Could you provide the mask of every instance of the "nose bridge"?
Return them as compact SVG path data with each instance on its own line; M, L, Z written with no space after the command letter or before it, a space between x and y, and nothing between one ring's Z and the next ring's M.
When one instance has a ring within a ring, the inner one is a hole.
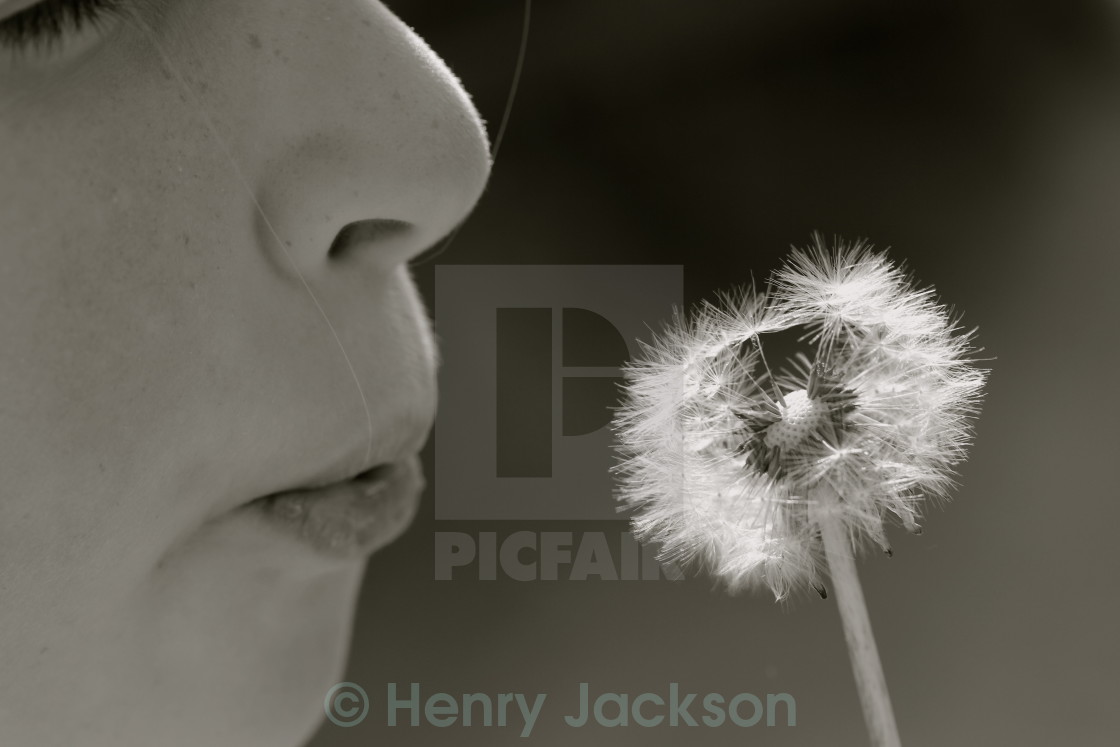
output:
M268 224L258 233L266 243L285 242L287 254L305 269L323 263L339 230L352 223L373 220L412 224L390 244L397 262L426 248L454 227L469 211L481 192L490 168L487 141L480 118L456 79L424 42L380 4L361 0L320 0L305 6L312 9L294 25L295 34L277 39L277 48L263 63L273 69L262 71L271 81L262 157L255 190Z

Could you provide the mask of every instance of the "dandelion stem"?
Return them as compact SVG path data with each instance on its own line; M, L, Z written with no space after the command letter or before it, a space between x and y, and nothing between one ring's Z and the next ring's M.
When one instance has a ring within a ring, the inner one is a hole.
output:
M832 487L823 485L812 490L813 504L816 510L835 597L838 605L859 696L873 747L900 747L900 740L883 671L875 642L865 601L857 573L851 541L840 519L838 495Z

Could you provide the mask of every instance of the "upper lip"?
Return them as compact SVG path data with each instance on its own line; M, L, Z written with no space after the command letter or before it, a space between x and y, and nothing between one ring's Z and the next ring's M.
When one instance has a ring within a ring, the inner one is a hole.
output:
M261 491L246 492L232 495L207 517L212 518L256 501L281 494L322 488L362 477L373 477L380 467L391 467L417 454L425 443L432 424L434 409L416 405L375 424L375 439L371 448L365 436L349 439L345 450L309 446L289 459L289 463L306 467L317 453L321 455L318 468L294 473L282 482L277 482Z
M386 468L412 455L413 452L400 454L394 458L379 461L371 460L367 461L368 466L361 467L356 471L344 467L328 469L316 477L302 484L278 492L290 492L304 490L314 490L349 481L374 477Z
M370 446L365 439L360 439L343 456L289 488L276 492L287 492L320 488L361 477L372 477L380 468L387 467L415 455L422 447L430 431L431 421L428 416L417 412L411 412L397 417L375 429L375 442Z

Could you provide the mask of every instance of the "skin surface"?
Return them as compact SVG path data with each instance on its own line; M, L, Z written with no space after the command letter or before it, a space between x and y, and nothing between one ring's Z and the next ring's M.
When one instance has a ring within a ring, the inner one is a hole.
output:
M412 455L425 441L435 408L433 344L406 265L465 218L483 190L490 163L482 122L454 77L420 39L379 4L368 0L164 0L131 3L130 16L66 38L49 52L0 53L0 681L0 743L47 745L295 745L306 739L322 718L322 695L341 675L363 561L330 561L228 512L268 493L344 478L373 463ZM362 220L402 221L386 230L328 251L343 225ZM368 417L339 341L348 354L373 420L372 454L367 458ZM26 2L0 2L0 22Z

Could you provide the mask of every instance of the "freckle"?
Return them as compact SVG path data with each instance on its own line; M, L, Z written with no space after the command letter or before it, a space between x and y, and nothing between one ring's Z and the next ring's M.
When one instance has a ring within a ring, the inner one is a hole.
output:
M401 98L400 94L398 90L394 90L392 94L392 98L395 100L400 100Z
M372 25L369 19L363 18L362 17L361 22L362 24L367 27L371 27Z
M285 243L287 247L291 248L293 245L291 241L289 240L288 240L283 243Z
M250 33L248 35L248 40L251 47L258 50L262 48L262 44L259 37L256 34Z
M440 128L440 123L437 119L433 119L431 123L431 128L435 130L441 129Z

